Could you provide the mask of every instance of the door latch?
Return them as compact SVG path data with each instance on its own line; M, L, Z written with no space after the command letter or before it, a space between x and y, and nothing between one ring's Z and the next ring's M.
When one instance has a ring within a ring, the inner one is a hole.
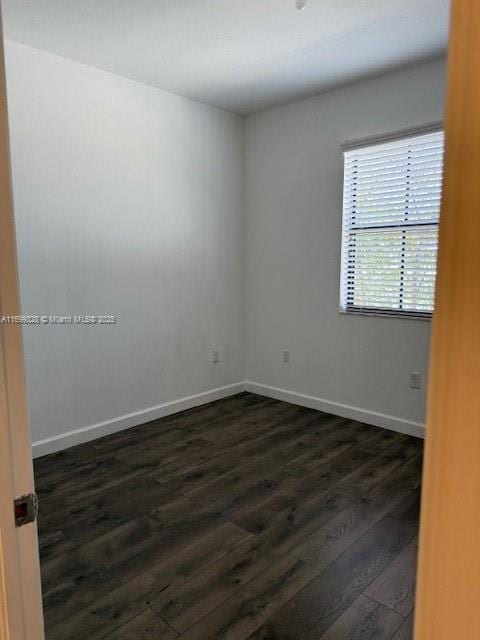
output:
M31 494L24 495L15 499L14 504L15 525L18 527L34 522L37 518L38 512L38 497L36 493L29 493Z

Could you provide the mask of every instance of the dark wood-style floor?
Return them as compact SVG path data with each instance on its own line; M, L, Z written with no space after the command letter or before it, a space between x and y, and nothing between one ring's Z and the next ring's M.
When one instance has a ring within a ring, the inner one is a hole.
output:
M103 638L119 640L220 640L406 640L411 638L422 442L410 437L289 404L245 393L35 460L36 484L41 503L39 522L47 640L93 640Z

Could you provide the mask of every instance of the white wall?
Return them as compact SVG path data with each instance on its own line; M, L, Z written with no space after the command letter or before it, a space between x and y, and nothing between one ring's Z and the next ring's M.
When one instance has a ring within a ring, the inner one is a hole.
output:
M251 116L245 122L237 116L15 43L7 43L7 73L22 309L25 314L113 314L119 319L115 327L38 326L25 329L27 384L33 441L37 455L139 423L171 411L241 389L244 378L260 385L249 388L279 396L278 389L314 397L282 396L339 413L353 406L359 418L398 427L423 422L425 392L408 389L408 372L426 372L430 323L412 320L345 316L338 313L343 141L427 123L442 118L444 64L437 61ZM213 347L222 350L219 366L210 362ZM291 364L282 363L282 349L291 349Z
M119 319L115 327L35 326L24 331L28 395L33 442L41 441L184 397L238 382L244 379L243 308L243 120L237 116L18 44L7 43L7 70L15 208L17 227L22 310L24 314L113 314ZM37 452L59 448L76 441L74 436L40 448ZM103 425L103 432L144 420L133 417L113 425ZM211 364L211 349L220 348L222 363Z
M438 61L351 86L337 91L263 112L248 118L246 128L246 290L247 380L312 396L334 403L360 408L368 414L381 413L408 422L423 423L425 392L409 389L409 371L418 371L426 375L430 323L425 321L339 315L340 240L343 166L340 147L343 141L429 123L443 118L444 64ZM282 364L282 351L285 347L291 350L291 364ZM330 409L338 412L341 408L331 404Z

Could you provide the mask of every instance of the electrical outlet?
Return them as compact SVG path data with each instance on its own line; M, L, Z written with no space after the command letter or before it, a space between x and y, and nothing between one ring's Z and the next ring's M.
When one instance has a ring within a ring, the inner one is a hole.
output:
M283 352L283 362L286 363L290 363L290 353L288 349L284 349Z
M411 372L410 375L410 388L413 389L421 389L421 374L418 372Z
M212 349L212 363L219 363L220 361L220 352L218 349L214 349L213 351Z

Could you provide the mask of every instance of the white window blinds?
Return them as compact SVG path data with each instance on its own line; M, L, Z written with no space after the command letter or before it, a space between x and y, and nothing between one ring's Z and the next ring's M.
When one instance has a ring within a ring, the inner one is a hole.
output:
M344 151L344 192L341 291L341 308L345 311L416 316L429 316L433 310L437 252L444 137L442 130Z

